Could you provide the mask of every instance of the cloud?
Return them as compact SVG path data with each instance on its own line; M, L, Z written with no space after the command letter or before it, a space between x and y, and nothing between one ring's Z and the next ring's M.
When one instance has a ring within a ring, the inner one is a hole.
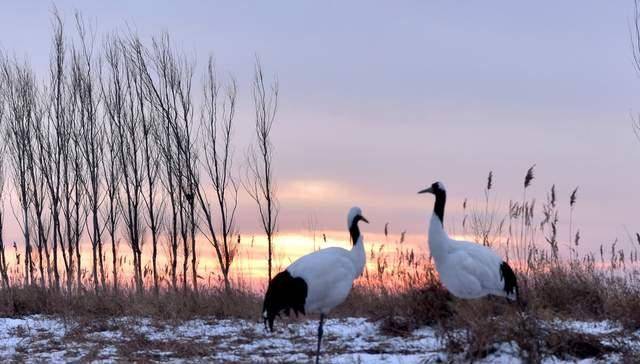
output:
M284 183L279 189L279 199L283 204L296 205L307 205L311 203L318 205L331 206L339 206L343 205L345 200L362 199L366 199L365 195L345 184L333 181L325 180L293 180Z

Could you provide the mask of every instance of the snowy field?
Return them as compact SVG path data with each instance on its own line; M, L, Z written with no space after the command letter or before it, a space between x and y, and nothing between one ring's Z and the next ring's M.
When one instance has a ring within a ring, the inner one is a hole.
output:
M262 323L236 320L199 319L174 323L142 318L123 318L103 320L80 321L37 315L18 318L0 318L0 362L100 362L104 363L135 360L149 362L309 362L314 355L317 321L311 320L293 322L286 326L277 321L277 331L272 334L266 332ZM448 357L434 329L427 327L415 331L407 337L390 337L379 334L379 324L360 318L330 319L326 322L323 343L323 361L331 363L420 363L464 361L463 357ZM607 336L622 328L607 322L551 322L550 325L561 325L572 330L599 335ZM511 343L504 343L478 363L519 363L517 346ZM620 357L615 353L598 359L584 359L579 363L607 363L619 361ZM577 362L571 358L544 358L545 363ZM626 337L633 346L640 340L640 332Z

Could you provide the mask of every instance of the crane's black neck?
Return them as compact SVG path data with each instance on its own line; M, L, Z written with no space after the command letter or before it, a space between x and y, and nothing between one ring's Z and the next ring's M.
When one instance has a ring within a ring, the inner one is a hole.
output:
M361 218L360 216L356 216L353 220L350 227L349 226L349 230L353 245L355 246L360 236L360 230L358 226L358 222Z
M440 220L443 226L444 226L444 216L446 200L446 192L440 189L434 192L435 198L434 209L434 213Z

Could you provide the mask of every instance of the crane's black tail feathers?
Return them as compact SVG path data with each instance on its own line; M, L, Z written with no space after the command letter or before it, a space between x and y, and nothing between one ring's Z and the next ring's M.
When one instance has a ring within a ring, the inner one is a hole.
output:
M508 296L515 295L515 301L520 302L519 288L517 282L517 277L512 269L504 260L500 266L500 271L501 277L504 282L504 287L503 289Z
M307 296L308 287L306 282L302 278L298 277L295 278L286 270L277 274L271 281L268 286L263 305L262 313L265 327L269 327L270 331L273 331L273 323L276 317L283 311L288 316L292 309L297 316L300 312L305 316L305 304Z

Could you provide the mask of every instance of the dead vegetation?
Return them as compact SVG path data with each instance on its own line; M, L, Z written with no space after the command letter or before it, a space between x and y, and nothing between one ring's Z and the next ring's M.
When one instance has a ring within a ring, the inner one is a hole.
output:
M140 316L160 318L164 320L183 320L199 317L233 318L254 319L260 316L260 299L254 292L239 290L222 290L200 292L199 294L182 294L169 291L158 295L140 295L130 292L121 291L117 294L103 294L97 295L91 292L70 296L51 290L46 290L36 287L4 289L0 294L0 316L20 316L37 314L60 315L76 319L85 318L90 320L102 318L129 316Z

